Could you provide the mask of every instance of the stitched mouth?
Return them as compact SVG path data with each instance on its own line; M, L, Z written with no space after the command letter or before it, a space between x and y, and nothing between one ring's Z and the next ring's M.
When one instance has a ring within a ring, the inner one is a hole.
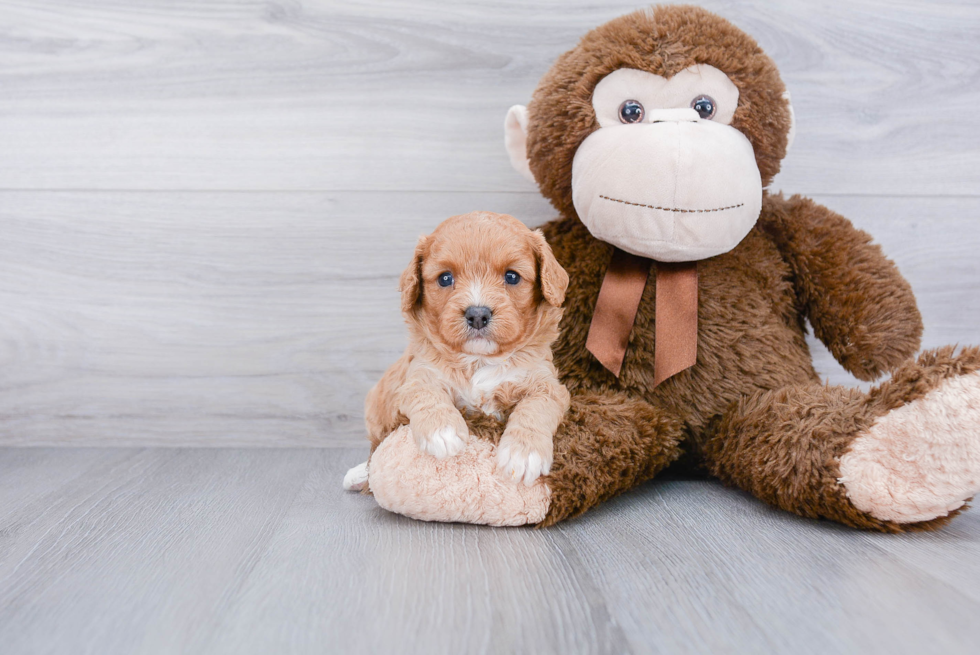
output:
M687 209L656 206L640 203L631 202L606 196L600 194L599 197L606 200L619 203L658 210L682 213L709 213L729 210L744 206L744 203L723 207L707 209Z

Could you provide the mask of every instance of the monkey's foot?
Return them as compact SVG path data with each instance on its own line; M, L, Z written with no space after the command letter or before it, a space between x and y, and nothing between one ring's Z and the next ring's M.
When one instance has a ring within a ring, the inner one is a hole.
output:
M438 459L420 451L408 426L402 426L386 438L370 457L369 483L375 499L382 508L419 520L483 524L498 526L514 526L538 523L544 519L550 505L551 492L542 477L529 487L503 479L495 472L497 464L494 444L481 439L471 439L462 452L450 458Z
M926 521L943 516L959 508L980 491L980 371L944 379L924 396L889 412L877 420L871 428L856 437L840 461L840 482L855 507L879 519L903 523Z

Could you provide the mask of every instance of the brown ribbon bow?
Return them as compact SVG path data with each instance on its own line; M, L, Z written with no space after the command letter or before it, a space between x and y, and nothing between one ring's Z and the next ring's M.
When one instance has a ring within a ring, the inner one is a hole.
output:
M609 370L618 377L621 371L630 334L649 274L651 263L656 265L655 349L654 384L658 384L695 364L697 349L698 278L696 262L669 263L657 262L615 248L599 292L586 344L587 349Z

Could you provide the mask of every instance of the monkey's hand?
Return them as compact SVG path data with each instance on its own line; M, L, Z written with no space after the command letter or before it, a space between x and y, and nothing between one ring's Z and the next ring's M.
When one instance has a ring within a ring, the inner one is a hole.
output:
M807 198L796 196L786 199L778 195L766 198L758 226L774 241L793 271L795 291L817 336L846 370L862 380L872 380L902 363L918 350L923 327L911 287L867 233L857 229L845 218Z

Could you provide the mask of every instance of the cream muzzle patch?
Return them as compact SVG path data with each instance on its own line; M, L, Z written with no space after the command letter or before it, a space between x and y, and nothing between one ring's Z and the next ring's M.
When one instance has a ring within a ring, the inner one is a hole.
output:
M634 69L619 69L602 79L593 93L593 106L601 128L589 135L577 150L572 167L572 200L580 219L595 237L636 255L666 262L696 261L732 250L752 228L761 212L762 184L752 145L742 133L729 125L737 105L738 90L725 74L709 65L694 65L669 79Z

